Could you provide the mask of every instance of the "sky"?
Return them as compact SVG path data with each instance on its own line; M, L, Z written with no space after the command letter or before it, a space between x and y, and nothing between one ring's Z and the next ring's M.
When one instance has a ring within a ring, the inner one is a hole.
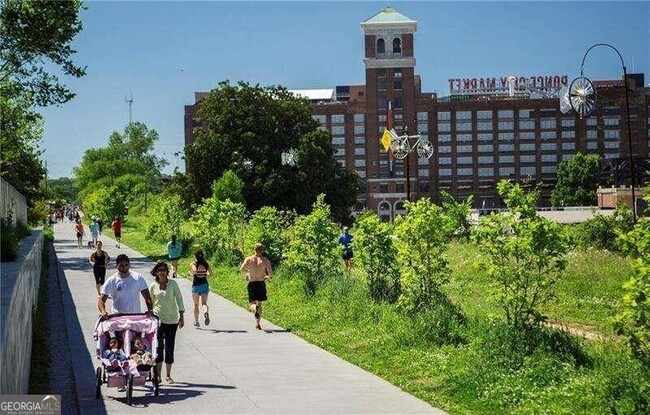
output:
M646 73L646 85L650 84L650 1L625 2L469 1L393 1L245 1L240 2L140 1L89 1L81 15L83 29L72 45L77 51L74 60L78 65L87 66L87 75L81 78L61 78L77 96L67 104L41 109L45 122L43 146L50 178L73 177L72 167L78 166L86 149L106 146L111 132L122 132L129 119L127 96L132 98L132 120L142 122L159 133L156 152L170 162L164 173L185 169L181 156L184 140L184 105L194 104L194 92L212 90L224 79L235 83L240 80L262 85L282 85L290 89L333 88L337 85L365 84L364 46L360 23L374 16L388 5L419 23L415 38L416 73L422 77L422 92L437 92L441 97L449 94L449 78L567 75L569 81L578 76L583 55L594 43L608 43L619 49L629 73ZM622 78L622 66L616 52L600 46L589 53L584 66L584 75L593 80Z

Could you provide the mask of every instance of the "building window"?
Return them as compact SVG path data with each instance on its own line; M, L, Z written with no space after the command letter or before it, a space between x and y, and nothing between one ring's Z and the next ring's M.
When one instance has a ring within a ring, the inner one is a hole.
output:
M438 150L438 153L443 154L447 154L451 153L451 147L449 146L440 146Z
M345 137L333 137L332 140L332 145L336 146L337 145L344 145L345 143Z
M438 131L441 132L450 132L451 130L451 124L449 123L439 123L438 126Z
M457 153L471 153L472 151L472 146L470 145L460 145L462 146L457 146Z
M535 151L535 144L531 143L525 143L520 145L519 147L520 151Z
M446 168L444 169L439 169L439 176L451 176L451 169Z
M401 78L402 76L402 69L394 69L394 78Z
M381 184L380 183L379 188L380 193L388 193L388 184Z
M322 126L326 125L326 116L324 115L312 115L312 118L316 121Z
M418 172L419 177L428 177L429 175L429 170L427 169L419 169Z
M334 114L336 115L332 115L331 118L332 124L343 124L344 122L344 115L342 114Z
M451 142L451 135L447 134L441 134L443 135L438 135L438 142L441 143L447 143Z
M381 78L379 79L378 80L377 87L379 91L385 91L387 83L385 78Z
M401 53L402 51L402 43L400 38L394 38L392 44L393 42L393 53Z
M478 163L481 164L491 164L495 161L494 160L493 156L479 156L478 159Z
M598 142L587 142L587 149L590 150L596 150L598 148L597 143Z
M571 160L574 156L573 154L565 154L563 155L562 156L562 161L567 161Z
M425 165L425 166L429 164L429 159L425 158L418 158L418 165L422 166Z
M534 163L536 158L535 155L520 155L519 159L520 163Z
M557 135L555 131L542 131L541 134L541 139L544 140L555 140L557 137Z
M451 119L451 115L450 112L446 111L444 112L439 112L437 115L438 121L448 121Z
M558 148L557 147L556 143L542 143L541 146L541 150L544 151L554 151Z
M502 164L514 163L514 156L510 155L506 156L499 156L499 163Z
M456 141L459 142L471 142L472 140L472 135L470 134L457 134L456 137Z
M575 139L575 131L562 131L561 135L563 139Z
M619 139L620 137L620 131L618 130L605 130L604 133L604 138L607 139Z
M499 110L498 113L498 118L501 119L510 119L514 118L514 114L513 110Z
M542 162L553 162L553 163L557 162L557 158L555 154L542 154L541 159Z
M487 168L483 167L485 168L479 168L478 171L478 175L482 177L490 176L494 176L494 168L491 167Z
M419 122L423 121L427 121L428 119L428 113L426 112L418 112L417 115L417 121Z
M499 170L499 175L503 177L508 177L506 176L514 175L514 167L500 167Z
M377 41L376 53L379 54L385 54L385 41L383 38L379 38Z
M541 169L543 174L552 174L556 173L556 171L557 167L554 165L550 166L542 166L542 168Z
M520 120L519 123L519 129L524 130L531 130L535 129L535 124L534 120Z
M366 154L365 149L365 147L358 147L354 149L354 154L357 155L364 155Z
M354 122L355 124L360 123L364 123L365 119L365 114L354 114Z
M498 140L501 141L510 141L514 140L514 133L499 133L498 136Z
M573 119L567 119L563 118L561 121L561 126L564 128L574 127L575 125L575 120Z
M540 123L540 128L543 129L556 129L557 124L555 119L548 119L544 120L541 120Z
M418 123L418 132L423 133L427 133L428 131L428 125L425 123Z
M491 144L484 144L482 145L478 145L478 151L481 152L493 152L493 145Z
M514 128L514 122L510 121L499 121L498 124L498 129L501 130L513 130Z
M439 158L438 161L439 165L450 165L451 163L451 158L449 157L441 157L443 158Z
M472 115L471 111L457 111L456 114L456 120L470 120L472 119Z
M343 126L333 126L332 129L332 135L335 136L340 136L345 135L345 127Z
M364 159L355 159L355 167L365 167L366 165L366 160Z
M590 140L597 140L597 130L587 130L587 139Z
M514 150L514 144L499 144L498 147L498 151L501 152L513 152Z
M355 125L354 128L354 134L357 135L361 135L365 133L365 126L363 125Z
M620 147L620 143L618 142L605 142L604 144L604 148L607 149L619 149Z
M533 132L521 132L519 135L519 139L522 140L535 140L535 133Z
M532 176L536 175L536 167L534 166L526 166L520 168L520 175L523 176Z
M394 80L393 85L393 89L396 90L402 90L402 81L401 79L399 80Z
M386 69L384 68L379 68L381 69L377 69L377 74L379 78L385 78L386 76Z
M620 117L603 117L603 125L606 126L618 126L620 122Z
M472 129L472 123L470 122L457 122L456 125L456 131L471 131Z
M481 111L477 111L477 119L482 120L491 120L492 118L492 111L490 110L485 110Z
M492 130L493 126L492 122L478 122L477 125L477 130L481 131Z
M357 145L361 144L361 145L365 144L365 137L355 137L354 139L354 143Z
M492 141L493 139L493 134L491 133L481 133L477 135L478 142L479 141Z
M333 157L341 157L345 156L345 149L343 148L336 148L338 149L334 149L333 155L335 156Z
M606 153L605 152L604 157L606 160L611 159L615 159L619 157L621 155L618 153Z
M531 109L522 109L520 110L519 111L519 118L521 119L528 118L532 118L532 114L533 110Z
M402 107L402 98L400 97L394 97L394 108L397 109L401 109Z
M457 164L472 164L472 157L458 157L457 160Z
M366 171L364 170L358 170L357 172L359 176L360 177L362 178L366 178Z

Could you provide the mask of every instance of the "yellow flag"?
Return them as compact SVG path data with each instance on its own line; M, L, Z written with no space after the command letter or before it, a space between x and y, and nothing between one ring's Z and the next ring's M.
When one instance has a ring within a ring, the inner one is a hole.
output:
M392 142L392 139L388 129L385 129L381 139L381 143L387 152L390 147Z

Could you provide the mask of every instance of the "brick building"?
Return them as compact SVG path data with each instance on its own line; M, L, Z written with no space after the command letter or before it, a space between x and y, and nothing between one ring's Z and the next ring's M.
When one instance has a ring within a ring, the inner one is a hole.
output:
M450 95L442 98L433 93L422 92L420 77L415 72L415 35L418 23L388 7L361 24L365 41L364 62L366 77L365 85L338 86L331 89L293 91L309 99L316 120L331 133L336 159L347 168L358 172L365 182L355 209L372 208L387 220L402 212L408 189L411 201L426 196L437 200L442 189L461 199L474 194L475 206L491 207L500 205L496 192L496 183L504 177L519 181L529 178L543 183L541 204L548 204L558 164L578 152L599 154L612 164L628 159L629 151L627 136L625 97L622 80L596 81L597 107L590 117L581 120L575 113L562 114L558 97L559 87L568 80L566 76L510 77L470 79L450 79ZM650 156L650 88L644 87L644 74L628 75L633 155L638 159ZM387 123L399 134L417 132L435 147L431 159L419 159L414 151L406 160L392 160L379 142ZM185 107L185 144L193 143L194 114L203 93L196 93L196 103ZM405 161L409 163L410 186L406 186Z

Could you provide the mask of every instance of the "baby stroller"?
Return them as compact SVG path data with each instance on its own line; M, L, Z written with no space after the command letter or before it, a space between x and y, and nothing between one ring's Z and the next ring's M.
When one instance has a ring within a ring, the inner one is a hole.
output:
M127 404L132 405L133 386L144 386L147 381L151 381L154 389L154 396L159 396L159 375L155 364L157 343L157 333L160 324L157 316L142 314L115 314L98 320L95 327L94 337L97 341L97 357L102 365L96 369L96 399L101 398L101 385L105 384L109 387L126 388ZM152 356L152 364L136 364L134 360L129 358L132 354L131 345L136 337L141 337L142 343ZM105 358L109 340L113 337L118 338L125 356L125 360L117 365Z

